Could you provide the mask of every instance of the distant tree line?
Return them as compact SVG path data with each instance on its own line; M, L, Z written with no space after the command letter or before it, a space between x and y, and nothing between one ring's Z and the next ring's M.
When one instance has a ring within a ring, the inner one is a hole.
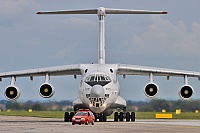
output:
M178 109L180 109L184 112L194 112L196 110L200 110L200 100L171 100L157 99L153 99L147 102L141 101L137 102L133 101L127 101L128 106L128 110L132 110L134 109L130 107L136 106L137 108L138 106L138 110L136 111L146 112L150 112L154 111L155 112L159 112L163 110L164 109L168 112L173 112Z
M127 103L127 111L133 111L150 112L154 111L155 112L159 112L163 110L164 109L168 112L173 112L177 109L181 109L184 112L193 112L196 110L200 110L200 100L171 100L157 99L153 99L149 101L134 101L128 100ZM36 101L37 102L31 101L21 102L13 101L1 100L0 103L0 109L3 110L9 110L7 109L14 110L27 110L31 109L37 111L56 110L64 110L71 111L73 110L72 105L72 101L68 100L58 101L48 101L44 102Z
M43 102L37 101L35 102L30 100L25 102L21 102L13 101L2 100L1 102L0 100L0 104L3 105L5 105L5 109L1 108L1 105L0 107L1 110L9 110L7 109L14 110L27 110L31 109L36 111L40 111L55 110L72 110L71 105L72 107L72 101L68 100L62 101L51 101Z

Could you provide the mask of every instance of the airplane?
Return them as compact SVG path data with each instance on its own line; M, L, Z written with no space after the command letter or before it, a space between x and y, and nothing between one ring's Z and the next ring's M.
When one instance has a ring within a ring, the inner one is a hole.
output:
M70 121L75 112L79 109L89 109L96 115L96 120L99 119L99 121L107 121L107 116L111 115L115 109L121 109L121 112L114 112L114 121L135 121L135 112L126 112L126 102L120 95L120 86L118 80L118 75L121 75L125 78L126 75L140 75L149 76L149 82L145 85L144 90L145 95L151 98L155 97L159 90L158 85L154 81L154 76L166 76L168 81L171 75L172 76L184 77L184 85L180 87L179 95L181 99L190 99L192 96L194 91L192 86L189 85L188 81L188 77L194 77L200 79L200 72L196 72L190 71L161 68L143 66L139 66L124 64L106 64L105 59L105 16L108 14L167 14L166 11L137 10L123 9L115 9L100 7L96 9L76 10L50 11L36 12L40 15L45 14L97 14L99 19L98 49L98 63L94 64L75 64L60 66L33 69L16 71L6 72L0 73L0 82L4 78L11 78L11 82L9 86L5 89L5 97L9 100L17 100L20 96L20 92L17 86L15 86L16 78L25 77L30 77L30 80L33 80L33 77L40 76L45 76L45 82L40 86L39 90L39 94L44 98L48 98L52 97L55 91L53 86L50 82L50 77L54 76L73 75L75 79L79 74L81 77L81 79L78 91L78 97L73 102L74 112L65 112L64 121Z

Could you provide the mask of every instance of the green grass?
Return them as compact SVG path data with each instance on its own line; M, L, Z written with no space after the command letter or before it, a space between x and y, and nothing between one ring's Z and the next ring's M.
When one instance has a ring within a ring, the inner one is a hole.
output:
M11 111L9 112L0 112L0 115L9 116L22 116L35 117L50 118L62 118L64 117L64 113L66 112L62 111L35 111L31 112L25 111Z
M175 114L175 112L167 112L167 114L169 113L173 115L173 119L200 119L200 113L188 112L183 112L180 114ZM155 119L155 117L156 113L160 113L162 112L136 112L136 119Z
M63 118L64 116L65 111L35 111L31 112L25 111L12 111L11 109L11 112L0 112L0 115L11 116L24 116L35 117L52 118ZM186 112L182 112L182 113L177 115L177 114L174 113L176 112L166 112L168 113L172 113L173 117L173 119L200 119L200 113ZM155 117L156 113L160 113L162 112L136 112L136 119L155 119ZM107 118L109 119L113 119L114 115L112 113L112 115Z

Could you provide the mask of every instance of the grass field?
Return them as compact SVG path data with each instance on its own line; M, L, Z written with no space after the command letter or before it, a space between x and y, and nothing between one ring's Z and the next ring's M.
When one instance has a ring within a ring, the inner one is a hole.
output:
M0 115L11 116L24 116L35 117L52 118L62 118L64 117L64 113L66 112L62 111L35 111L31 112L25 111L11 111L9 112L0 112ZM183 112L180 114L175 114L175 112L166 112L168 113L172 113L173 117L173 119L200 119L200 113L188 112ZM136 112L136 119L155 119L155 116L156 112ZM107 118L109 119L113 119L113 113L112 115ZM158 112L156 113L160 113L162 112Z

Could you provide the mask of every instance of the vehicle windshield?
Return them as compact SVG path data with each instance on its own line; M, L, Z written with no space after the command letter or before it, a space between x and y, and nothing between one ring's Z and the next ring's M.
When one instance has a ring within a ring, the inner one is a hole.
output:
M78 112L74 115L77 116L87 116L87 112Z

